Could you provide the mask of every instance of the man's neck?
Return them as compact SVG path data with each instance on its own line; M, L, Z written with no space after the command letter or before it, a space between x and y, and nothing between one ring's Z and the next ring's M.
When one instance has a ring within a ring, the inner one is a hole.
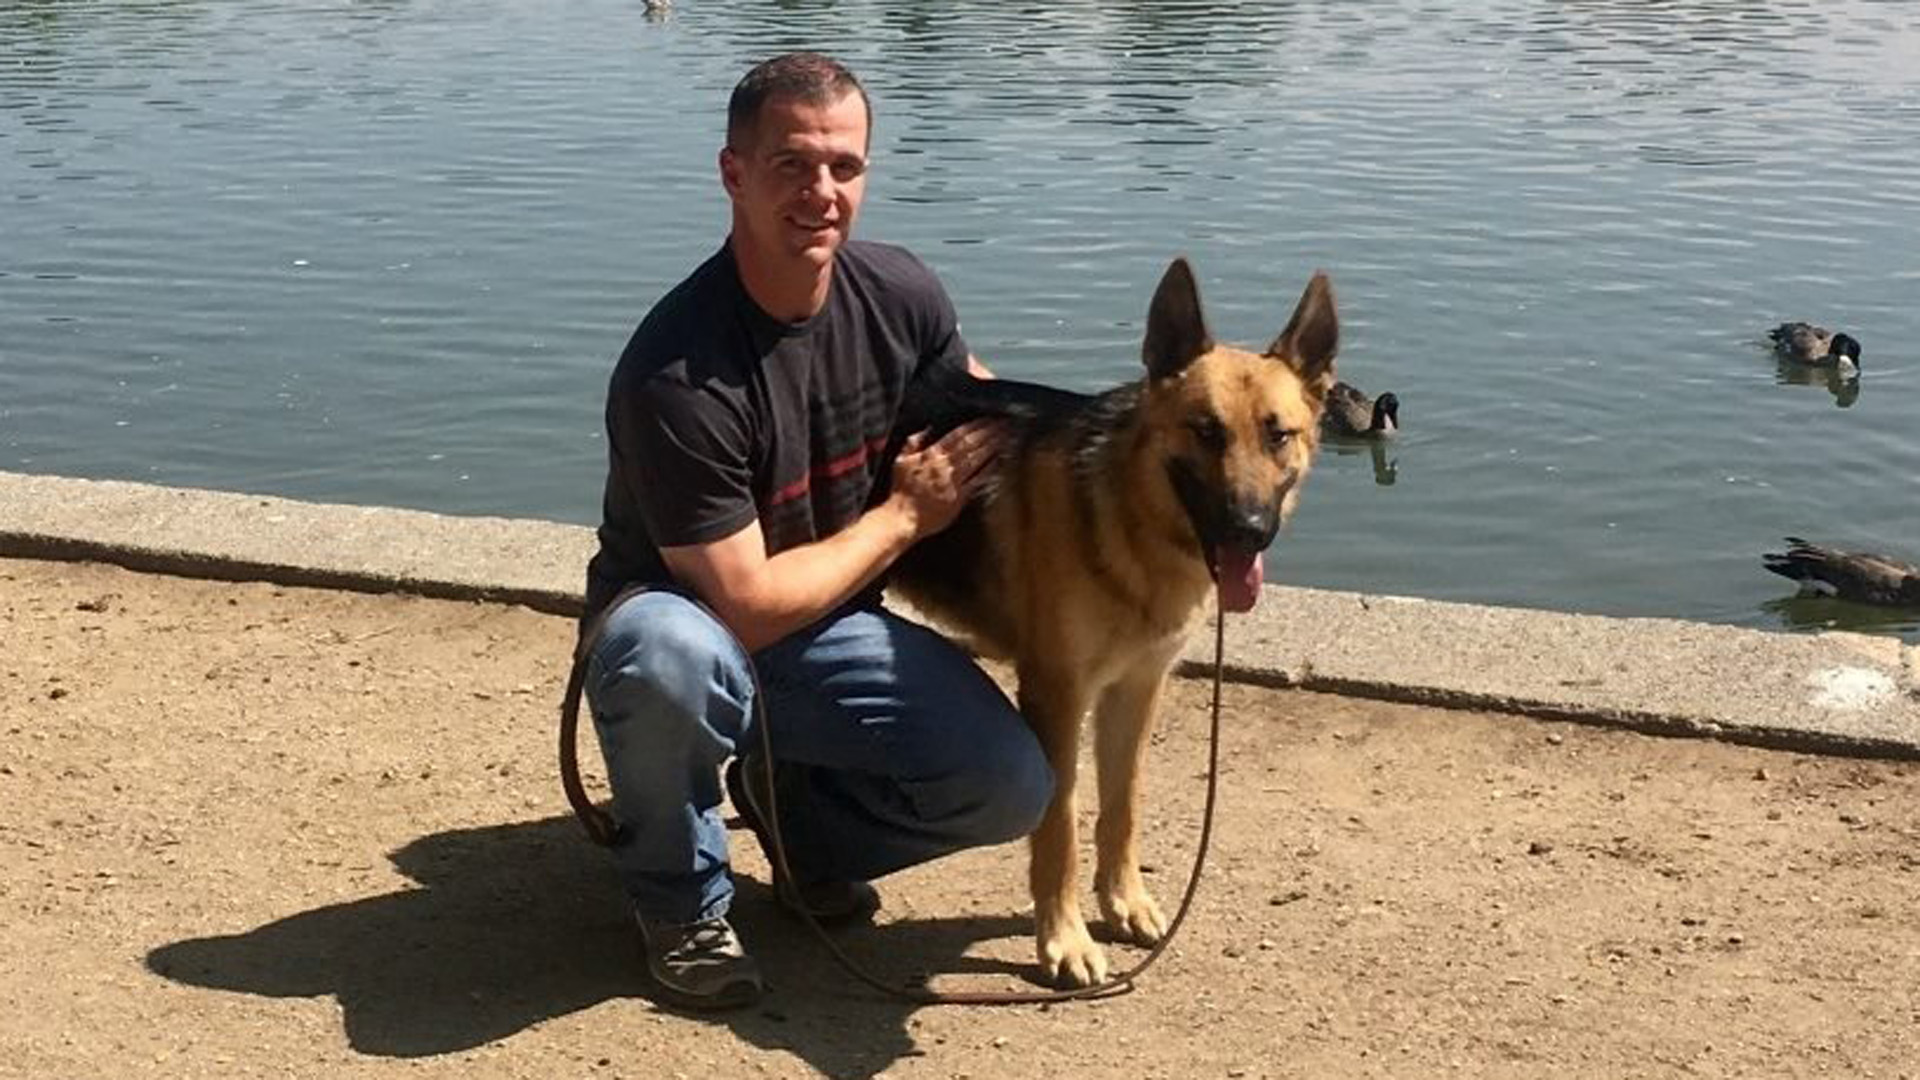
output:
M833 263L815 268L794 259L791 265L778 265L774 259L762 258L743 248L734 238L734 256L742 284L752 300L771 317L783 323L799 323L818 313L825 305L831 284Z

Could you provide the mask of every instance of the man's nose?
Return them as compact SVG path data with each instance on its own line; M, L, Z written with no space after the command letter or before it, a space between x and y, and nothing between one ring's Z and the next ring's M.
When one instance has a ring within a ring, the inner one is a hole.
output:
M806 195L825 201L833 201L836 193L836 184L830 166L823 164L812 171L803 187Z

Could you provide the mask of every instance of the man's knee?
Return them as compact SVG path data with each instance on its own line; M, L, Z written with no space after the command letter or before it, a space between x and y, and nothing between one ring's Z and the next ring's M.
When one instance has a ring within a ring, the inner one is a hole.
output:
M608 614L593 647L587 690L597 712L612 720L639 709L657 717L663 712L688 719L707 718L717 702L738 706L746 697L744 658L724 627L697 604L670 592L649 592L629 599Z
M1017 731L1017 736L998 740L978 763L978 775L983 783L986 796L977 820L980 843L1002 843L1027 837L1038 827L1052 801L1055 789L1055 777L1042 749L1030 732L1023 727Z

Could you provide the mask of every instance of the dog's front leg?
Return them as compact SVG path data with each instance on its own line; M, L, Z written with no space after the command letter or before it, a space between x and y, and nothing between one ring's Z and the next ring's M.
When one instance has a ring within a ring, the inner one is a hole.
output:
M1103 692L1094 714L1100 809L1096 832L1098 860L1094 889L1105 921L1116 938L1149 947L1161 940L1168 921L1142 881L1136 843L1145 752L1165 681L1166 669L1146 662Z
M1054 797L1030 842L1030 888L1035 906L1037 955L1045 976L1057 985L1088 986L1106 981L1108 969L1104 950L1093 941L1080 909L1077 891L1077 852L1075 804L1079 728L1086 701L1074 677L1056 668L1022 665L1018 673L1021 710L1043 746L1055 776Z

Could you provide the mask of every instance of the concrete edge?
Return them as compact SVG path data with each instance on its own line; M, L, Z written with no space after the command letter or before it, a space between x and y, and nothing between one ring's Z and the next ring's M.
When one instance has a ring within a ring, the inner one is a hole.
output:
M113 544L91 539L6 532L0 524L0 557L46 561L93 562L115 565L132 571L188 578L232 582L253 582L375 594L401 593L436 599L521 605L548 614L575 617L584 609L581 592L438 580L394 574L225 557L209 553L148 547L133 543Z
M1615 618L1269 585L1256 612L1230 620L1226 679L1252 685L1307 689L1375 700L1497 712L1827 754L1920 759L1920 652L1895 639L1852 633L1795 634L1663 619ZM548 522L306 502L275 497L0 472L0 557L100 562L175 576L515 604L566 617L580 612L583 567L596 546L592 529ZM1185 676L1212 675L1211 634L1195 633L1178 670Z
M1455 710L1507 714L1536 719L1624 729L1662 737L1707 738L1734 744L1828 756L1920 761L1920 741L1859 735L1808 728L1716 723L1680 714L1629 710L1418 685L1292 674L1276 670L1226 664L1222 678L1229 683L1334 694L1366 700ZM1175 674L1192 679L1212 678L1213 661L1182 658Z

